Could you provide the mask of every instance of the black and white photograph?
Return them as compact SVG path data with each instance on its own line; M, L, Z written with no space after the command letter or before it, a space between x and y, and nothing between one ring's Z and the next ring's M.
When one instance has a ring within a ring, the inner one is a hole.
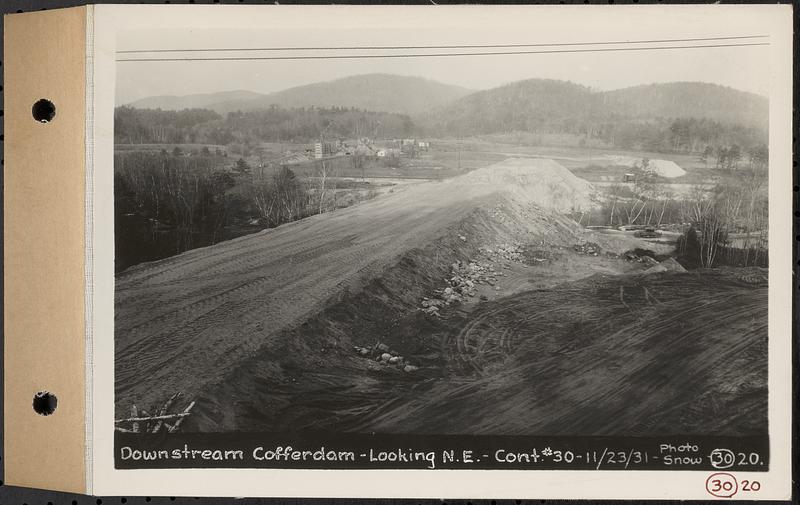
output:
M113 139L114 257L114 419L118 464L205 466L193 448L220 448L215 440L273 440L288 433L310 442L261 447L245 454L274 467L302 466L342 441L357 441L354 468L440 468L420 454L451 441L459 451L473 440L483 468L539 468L529 460L563 463L552 456L561 439L579 469L694 469L696 455L704 470L735 465L750 472L769 469L768 352L770 34L740 23L663 22L655 15L637 24L581 25L529 30L524 20L504 26L490 15L478 29L454 22L437 27L371 26L381 10L371 10L358 31L316 22L283 30L232 29L130 30L118 35ZM601 439L663 441L648 454L609 459L587 443ZM678 454L681 442L706 437L744 444L745 463L728 453ZM553 439L515 453L495 443ZM146 435L152 452L122 443Z

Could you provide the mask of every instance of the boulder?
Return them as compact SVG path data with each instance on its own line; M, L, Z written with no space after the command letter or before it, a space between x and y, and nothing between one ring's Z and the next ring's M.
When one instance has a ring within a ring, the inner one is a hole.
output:
M649 256L642 256L640 259L641 262L647 265L657 265L658 261L655 259Z
M669 258L661 262L644 271L643 274L651 274L661 272L686 272L686 269L681 265L673 258Z

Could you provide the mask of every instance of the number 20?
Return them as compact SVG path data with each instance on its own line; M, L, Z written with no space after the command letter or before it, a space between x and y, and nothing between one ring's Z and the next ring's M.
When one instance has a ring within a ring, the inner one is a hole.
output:
M743 480L742 483L742 491L759 491L761 487L761 485L759 481L755 481Z

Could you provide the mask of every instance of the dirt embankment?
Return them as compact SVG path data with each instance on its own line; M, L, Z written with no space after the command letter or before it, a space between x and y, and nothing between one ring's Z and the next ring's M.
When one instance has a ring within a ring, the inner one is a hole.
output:
M281 227L128 269L116 277L115 302L115 383L117 411L125 414L133 403L145 408L159 403L180 390L187 397L197 397L206 387L220 382L242 362L266 348L278 346L281 333L304 322L349 292L356 293L409 252L432 244L478 209L487 209L500 200L524 210L548 203L538 200L536 191L527 196L503 182L480 183L462 177L443 182L413 185L360 205L291 223ZM528 170L546 177L554 168L532 159ZM501 163L475 171L496 174L514 168ZM524 229L528 224L516 218L504 227Z
M323 310L298 326L282 332L274 339L199 396L197 413L186 428L207 431L250 430L335 429L373 411L391 399L406 395L446 376L448 360L441 343L447 327L441 323L452 315L443 317L427 314L422 309L422 299L434 296L446 286L454 261L467 262L480 256L482 248L499 241L513 242L525 237L532 241L548 235L550 244L571 244L580 237L581 231L573 222L557 214L537 209L523 209L515 202L499 199L475 210L462 220L443 230L441 237L424 247L412 249L357 290L346 290ZM514 286L514 276L510 274L497 283L503 291L496 291L487 285L461 304L453 305L451 313L460 313L479 303L481 294L487 299L498 299L526 286ZM417 369L410 373L376 359L380 354L378 344ZM536 217L529 220L508 218L518 213ZM374 351L364 357L356 351L360 347Z
M146 408L181 390L198 404L183 429L187 431L290 431L307 429L396 433L529 434L613 434L644 435L680 433L755 434L766 427L766 288L763 270L642 273L652 264L627 261L623 253L644 243L630 238L606 237L585 231L548 206L540 191L505 180L500 164L479 170L481 178L417 185L355 207L138 268L117 278L117 409L125 413L132 402ZM414 371L380 359L381 354L402 358ZM455 292L458 300L430 311L430 300L452 299ZM521 168L513 161L511 180Z

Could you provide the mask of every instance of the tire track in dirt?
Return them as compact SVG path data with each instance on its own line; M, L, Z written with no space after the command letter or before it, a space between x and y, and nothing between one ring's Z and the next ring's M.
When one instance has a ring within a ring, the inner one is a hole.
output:
M408 397L353 424L353 429L382 432L508 434L646 434L687 433L687 429L707 433L751 434L766 427L766 340L767 288L747 286L730 272L707 272L699 274L662 274L644 277L593 278L539 292L530 292L502 300L480 312L448 340L456 358L471 348L459 342L465 335L488 342L503 342L512 334L516 344L489 364L482 373L466 374L459 383L436 383L420 397ZM730 383L754 387L742 393L725 393L722 407L709 407L702 398L721 394ZM620 304L619 286L624 284L629 311ZM662 301L654 304L645 294L645 289Z

